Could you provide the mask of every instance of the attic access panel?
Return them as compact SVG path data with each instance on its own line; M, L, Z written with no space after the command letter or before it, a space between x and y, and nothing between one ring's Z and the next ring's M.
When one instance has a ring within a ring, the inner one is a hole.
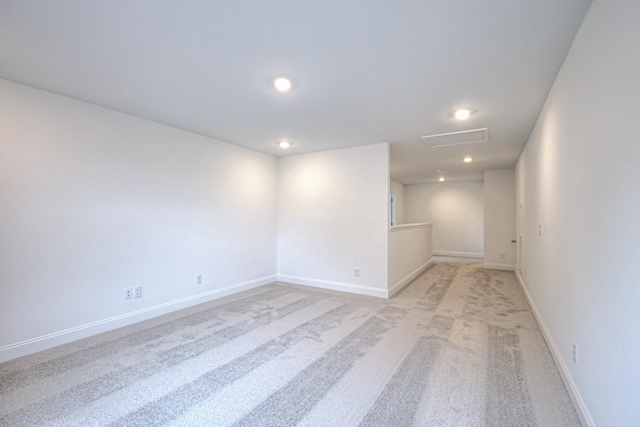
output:
M422 141L428 146L432 148L437 148L454 145L468 144L486 142L489 140L488 128L482 128L473 130L455 132L425 136L421 137Z

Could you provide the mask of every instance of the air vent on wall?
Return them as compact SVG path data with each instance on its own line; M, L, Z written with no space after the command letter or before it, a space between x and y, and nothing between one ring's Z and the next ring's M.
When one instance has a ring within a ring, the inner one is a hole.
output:
M429 146L433 148L436 148L453 145L467 144L485 142L489 140L488 128L440 134L421 137L422 141Z

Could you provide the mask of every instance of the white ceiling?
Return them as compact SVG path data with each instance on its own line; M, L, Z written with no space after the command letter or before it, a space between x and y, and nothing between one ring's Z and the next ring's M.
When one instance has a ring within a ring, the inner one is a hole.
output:
M441 168L448 180L482 180L482 170L513 167L527 140L559 68L589 6L591 0L404 0L232 1L76 0L36 1L0 0L0 77L279 156L386 142L391 142L391 178L403 183L435 182ZM487 143L432 149L421 142L420 136L488 126L491 138ZM273 78L287 75L295 85L289 94L278 94L272 86ZM456 122L450 114L459 107L471 107L475 112L467 122ZM294 145L285 152L276 145L280 139L289 139ZM465 165L460 159L468 153L477 160Z

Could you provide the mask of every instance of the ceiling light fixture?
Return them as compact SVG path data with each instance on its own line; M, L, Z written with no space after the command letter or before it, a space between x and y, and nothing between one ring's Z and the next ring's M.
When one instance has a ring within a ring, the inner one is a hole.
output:
M288 92L291 88L292 85L290 80L286 78L281 77L274 80L274 85L276 89L280 92Z
M279 144L280 148L285 149L289 148L291 144L287 141L281 141Z
M444 177L440 177L439 180L439 182L444 182L445 180L445 178Z
M465 156L463 159L463 160L465 163L469 163L473 161L473 158L470 156Z
M462 121L466 120L470 117L471 111L468 109L460 109L456 111L454 115L457 120L461 120Z

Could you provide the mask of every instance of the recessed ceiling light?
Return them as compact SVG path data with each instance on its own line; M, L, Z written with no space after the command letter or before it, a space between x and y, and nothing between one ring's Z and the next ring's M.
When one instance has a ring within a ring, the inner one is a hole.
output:
M463 159L463 160L465 163L469 163L473 161L473 158L470 156L465 156Z
M460 109L456 111L454 115L457 120L459 120L463 121L468 119L471 113L471 111L467 109Z
M280 148L286 149L290 147L290 142L286 141L281 141L279 144Z
M439 180L439 182L444 182L445 180L445 178L444 177L440 177Z
M292 85L291 86L291 81L286 78L278 78L274 80L274 85L277 90L281 92L286 92L290 90Z

